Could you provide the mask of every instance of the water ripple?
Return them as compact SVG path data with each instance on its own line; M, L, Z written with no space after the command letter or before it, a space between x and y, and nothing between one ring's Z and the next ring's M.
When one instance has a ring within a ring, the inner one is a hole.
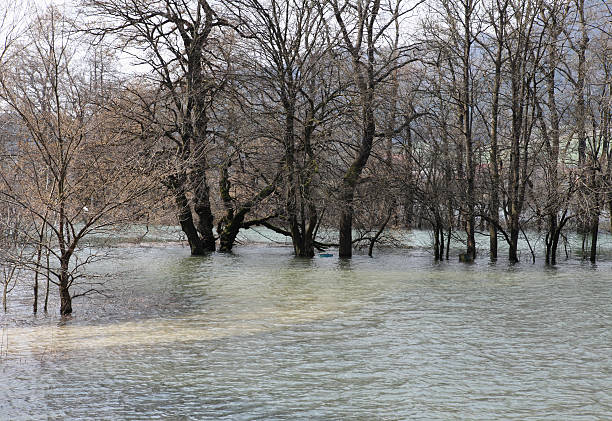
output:
M530 266L506 268L500 266L445 264L432 267L428 256L387 253L374 260L359 256L341 266L332 259L294 260L287 248L255 247L239 249L235 256L213 255L203 259L185 258L183 249L167 247L136 251L129 268L108 283L115 293L112 301L99 298L75 303L78 312L73 320L58 325L54 317L28 317L26 302L1 321L0 373L5 380L0 387L0 419L219 419L242 420L337 419L606 420L612 413L612 285L609 267L602 263L594 270L572 265L553 272ZM122 264L120 259L98 269L107 272Z

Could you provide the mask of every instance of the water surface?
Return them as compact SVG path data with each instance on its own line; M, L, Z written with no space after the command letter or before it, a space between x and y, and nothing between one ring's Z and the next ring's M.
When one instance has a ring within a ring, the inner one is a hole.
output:
M234 254L191 258L187 249L173 244L144 247L121 246L112 250L115 257L94 266L110 296L74 300L75 316L63 322L54 315L31 317L27 288L10 297L10 311L0 319L1 351L0 419L254 419L540 419L605 420L612 415L612 265L607 261L596 266L571 260L554 269L528 264L488 264L484 258L473 265L432 262L430 253L420 250L381 251L373 259L359 255L347 262L335 258L296 259L288 247L260 246L238 247Z

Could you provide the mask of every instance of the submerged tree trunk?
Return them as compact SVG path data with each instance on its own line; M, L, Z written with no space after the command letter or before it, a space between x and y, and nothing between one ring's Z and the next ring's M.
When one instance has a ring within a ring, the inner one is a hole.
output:
M520 135L522 119L522 105L519 98L520 92L513 79L513 91L512 124L512 140L510 156L509 183L509 199L510 203L509 216L509 230L510 234L509 253L509 258L510 262L515 263L519 261L518 252L518 241L520 229L519 224L520 213L521 213L519 197L520 185Z
M191 171L188 179L193 197L193 209L198 218L197 227L201 240L202 247L205 252L214 252L216 248L215 238L213 232L213 216L210 203L210 192L206 172L208 168L206 147L208 139L208 110L214 86L204 68L206 50L213 24L213 17L214 13L207 2L201 2L205 16L201 28L192 27L191 30L186 30L182 25L177 25L184 44L187 62L187 91L189 96L186 109L188 113L184 122L184 127L186 144L190 149L188 165ZM199 15L196 20L200 21L201 17Z
M60 314L63 316L70 315L72 312L72 299L69 291L70 283L70 278L68 264L69 257L62 256L60 268L59 284L60 306Z
M342 208L340 212L339 231L339 257L344 258L348 258L352 257L352 232L353 210L354 184L352 187L350 184L343 186L343 193L341 197L341 204Z
M210 203L210 195L207 183L207 179L204 168L199 168L195 173L194 181L192 181L195 185L193 190L194 192L194 210L198 217L198 222L197 229L201 237L201 243L202 247L205 252L214 252L216 248L215 237L213 231L213 216Z
M48 311L48 303L50 284L50 254L47 250L46 257L46 285L45 294L44 307L43 309L46 314Z
M463 24L464 31L463 48L463 72L462 76L461 111L462 130L464 138L467 191L466 233L467 237L467 242L466 253L471 261L475 260L476 255L475 232L475 173L472 128L472 111L473 107L472 98L473 93L471 87L470 78L471 56L471 45L473 41L471 30L472 14L474 6L472 0L467 0L463 2L464 7Z
M354 209L353 202L358 181L368 161L376 133L375 106L375 90L378 84L385 82L386 77L392 73L392 68L397 59L395 52L385 59L384 55L379 54L378 41L386 37L388 28L399 20L400 16L396 12L390 16L384 16L389 18L385 23L378 21L381 10L381 0L363 3L359 2L351 3L347 2L340 6L338 2L330 2L341 34L342 43L351 56L352 74L358 94L361 115L359 119L361 126L361 138L357 155L345 174L340 187L339 255L346 258L352 256L352 226ZM379 76L375 71L375 67L386 68L391 71L386 76ZM350 21L350 28L346 23Z
M181 183L175 187L174 192L176 206L177 204L179 222L182 230L186 236L190 247L191 255L194 256L202 255L206 252L204 246L195 226L190 205L185 193L183 184Z
M551 214L549 217L548 231L546 235L546 250L545 263L555 265L556 263L556 245L558 244L559 232L557 228L557 219L556 215Z
M599 226L599 209L596 209L593 213L593 218L591 224L591 238L590 261L595 264L597 255L597 246Z
M300 167L295 146L295 111L296 94L292 80L283 90L281 95L285 114L285 130L284 134L285 162L288 186L286 200L286 208L293 248L296 257L314 257L314 243L312 235L316 221L316 211L313 212L310 195L309 181L303 182L302 171L309 171ZM304 153L311 152L305 150L310 148L309 143L313 128L312 103L311 108L306 118L303 143ZM307 224L306 219L306 209L311 213ZM310 202L305 205L305 201Z
M546 238L546 255L545 260L546 264L556 265L557 245L567 211L565 211L560 222L558 216L561 205L560 184L558 176L558 166L560 146L560 119L556 99L556 73L559 61L559 54L557 42L562 30L562 24L558 23L554 14L549 29L550 38L548 47L548 67L545 75L548 103L550 126L550 132L538 104L538 113L541 124L541 131L548 150L547 197L545 205L548 216L548 224Z
M490 246L490 260L495 261L498 256L498 240L499 212L500 204L499 195L500 177L498 161L498 134L499 112L499 101L501 85L501 76L503 53L503 46L505 27L505 10L507 7L507 1L505 1L502 9L499 14L499 23L495 29L497 38L495 59L494 63L495 67L494 82L492 97L491 120L491 131L490 136L491 140L490 153L490 180L491 184L490 189L489 217L492 219L489 224Z
M449 219L449 223L447 231L446 251L446 255L445 256L446 260L449 260L450 246L451 239L452 235L452 219L453 218Z
M36 314L38 310L39 282L38 270L37 270L34 275L33 296L34 296L33 307L33 313Z
M553 238L551 250L551 257L550 264L555 265L556 265L557 261L557 254L558 244L561 232L561 228L557 230L557 236L556 234Z
M341 209L339 229L339 257L350 258L352 255L352 226L354 209L353 208L353 202L357 183L366 164L370 154L375 133L374 114L371 101L363 110L365 127L362 135L362 139L358 155L344 176L342 181L340 201L341 203Z
M233 218L227 222L219 233L219 237L220 243L219 251L224 253L231 252L235 243L238 234L242 224L244 217L242 220L238 220L242 218Z
M230 182L228 169L231 163L229 161L220 169L219 186L220 194L225 207L226 214L218 223L217 228L220 244L219 251L226 253L231 252L237 236L241 228L248 228L253 223L245 223L246 216L251 210L256 205L269 196L275 191L276 185L276 178L272 183L261 189L255 197L240 206L236 208L230 195L231 182Z
M440 228L439 226L436 222L434 225L433 235L434 237L434 260L436 261L441 260L442 257L440 253L440 234L439 236Z
M557 261L557 253L559 240L561 237L563 228L566 223L569 219L567 215L568 208L566 208L563 213L558 222L556 216L554 216L555 222L549 220L549 231L546 235L546 264L556 265ZM553 230L550 230L550 226L554 228Z
M314 242L312 236L306 231L306 235L292 236L293 247L295 256L300 257L306 257L310 258L315 256L314 248Z

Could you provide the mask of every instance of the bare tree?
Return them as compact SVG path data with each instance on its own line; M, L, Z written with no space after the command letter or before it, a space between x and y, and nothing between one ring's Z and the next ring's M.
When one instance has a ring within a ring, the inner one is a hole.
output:
M560 89L557 75L562 65L565 41L563 31L567 17L568 9L564 1L554 1L545 5L541 11L543 20L547 22L545 35L546 53L541 65L544 78L546 92L545 101L547 112L543 112L540 100L536 98L538 111L537 112L541 135L545 143L546 152L544 167L545 192L544 215L548 223L545 242L546 246L545 260L547 264L556 264L557 256L557 249L562 229L570 219L569 206L575 187L575 183L570 173L565 181L560 173L560 163L568 159L561 152L561 115L559 111L558 98Z
M348 54L351 64L351 72L356 88L359 107L360 140L353 160L343 177L340 187L339 200L341 206L339 228L339 257L352 257L352 247L353 201L357 184L370 155L376 132L375 103L375 93L378 87L389 78L395 69L415 60L407 54L411 50L411 46L402 45L397 52L394 48L385 50L380 45L393 38L393 31L397 29L395 22L402 20L417 7L419 3L408 6L400 0L386 3L379 0L357 1L347 0L343 1L329 0L328 2L333 12L342 43Z
M329 32L325 11L318 2L307 0L283 2L274 0L266 1L232 1L235 10L240 12L243 25L242 31L251 41L246 43L259 59L252 64L250 78L257 81L265 93L259 105L267 110L261 113L275 119L274 127L278 127L278 131L267 130L271 135L271 140L279 143L282 149L283 176L285 189L284 210L281 220L286 220L287 230L278 227L277 231L290 233L296 256L314 257L315 238L320 219L314 194L319 164L318 150L323 128L333 114L335 99L346 86L334 58L336 44Z
M532 132L535 121L536 71L543 54L541 38L542 30L538 20L542 6L542 2L538 0L516 3L511 4L507 11L508 15L505 45L508 69L511 123L510 132L510 151L507 190L508 203L507 207L508 231L506 238L509 244L509 261L514 262L519 262L518 247L519 236L521 232L521 216L525 206L526 194L532 170L530 166Z
M438 9L432 8L438 16L427 30L427 37L433 51L439 51L438 56L434 61L437 68L444 67L443 72L448 75L450 88L443 91L450 94L450 99L456 108L457 123L453 125L458 134L462 139L458 165L462 184L459 189L462 199L462 211L465 220L466 244L466 252L461 259L472 262L476 256L475 232L476 224L476 184L476 167L474 129L475 104L474 81L476 69L473 56L474 45L479 32L480 21L477 11L480 5L480 1L468 0L442 0Z
M216 250L208 173L207 149L210 145L210 109L219 91L224 87L224 77L218 77L219 65L215 52L220 28L228 24L208 0L190 1L169 1L87 0L82 2L90 14L89 31L101 37L116 35L128 51L132 51L136 64L146 66L146 72L159 87L158 93L164 101L165 111L148 114L172 145L156 156L167 161L173 166L163 181L171 190L175 198L180 225L190 244L191 254L197 255ZM156 105L144 102L144 108L150 110ZM161 114L162 121L157 120Z
M500 112L500 99L502 84L502 70L506 59L504 55L504 46L505 40L507 12L509 5L509 0L493 0L484 6L486 19L491 29L487 37L487 31L483 31L482 37L476 39L493 65L493 79L490 83L491 91L490 122L487 126L488 136L490 140L489 155L489 176L490 180L489 193L489 210L488 215L490 242L490 260L495 261L498 256L498 236L500 201L500 185L501 181L500 168L499 126Z
M53 263L46 267L59 289L61 315L72 313L72 300L75 296L97 291L95 285L70 294L75 281L82 277L82 268L96 256L89 254L78 254L78 248L85 237L101 233L110 226L133 216L123 213L123 207L139 198L148 187L141 185L138 163L131 159L138 147L123 135L116 120L110 119L105 109L111 98L90 89L87 67L78 57L79 43L70 21L52 6L42 14L34 16L26 34L5 57L0 82L0 97L20 120L24 134L16 145L16 152L4 168L18 175L16 180L3 174L0 192L5 200L25 214L35 229L21 232L35 250L45 249L52 257ZM34 253L39 257L26 263L31 270L42 273L40 253ZM47 232L53 241L41 241L40 232Z

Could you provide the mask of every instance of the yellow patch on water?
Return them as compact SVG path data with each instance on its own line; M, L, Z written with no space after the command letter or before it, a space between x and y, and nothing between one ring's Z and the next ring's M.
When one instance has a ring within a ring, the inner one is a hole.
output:
M22 327L5 327L1 329L2 339L0 350L0 361L5 358L24 358L96 348L130 346L147 346L180 342L207 341L245 335L249 335L281 329L288 326L332 317L340 313L350 310L350 306L319 306L314 308L281 310L271 308L256 312L240 313L221 321L206 320L206 314L191 315L173 319L151 319L100 325L73 325Z

